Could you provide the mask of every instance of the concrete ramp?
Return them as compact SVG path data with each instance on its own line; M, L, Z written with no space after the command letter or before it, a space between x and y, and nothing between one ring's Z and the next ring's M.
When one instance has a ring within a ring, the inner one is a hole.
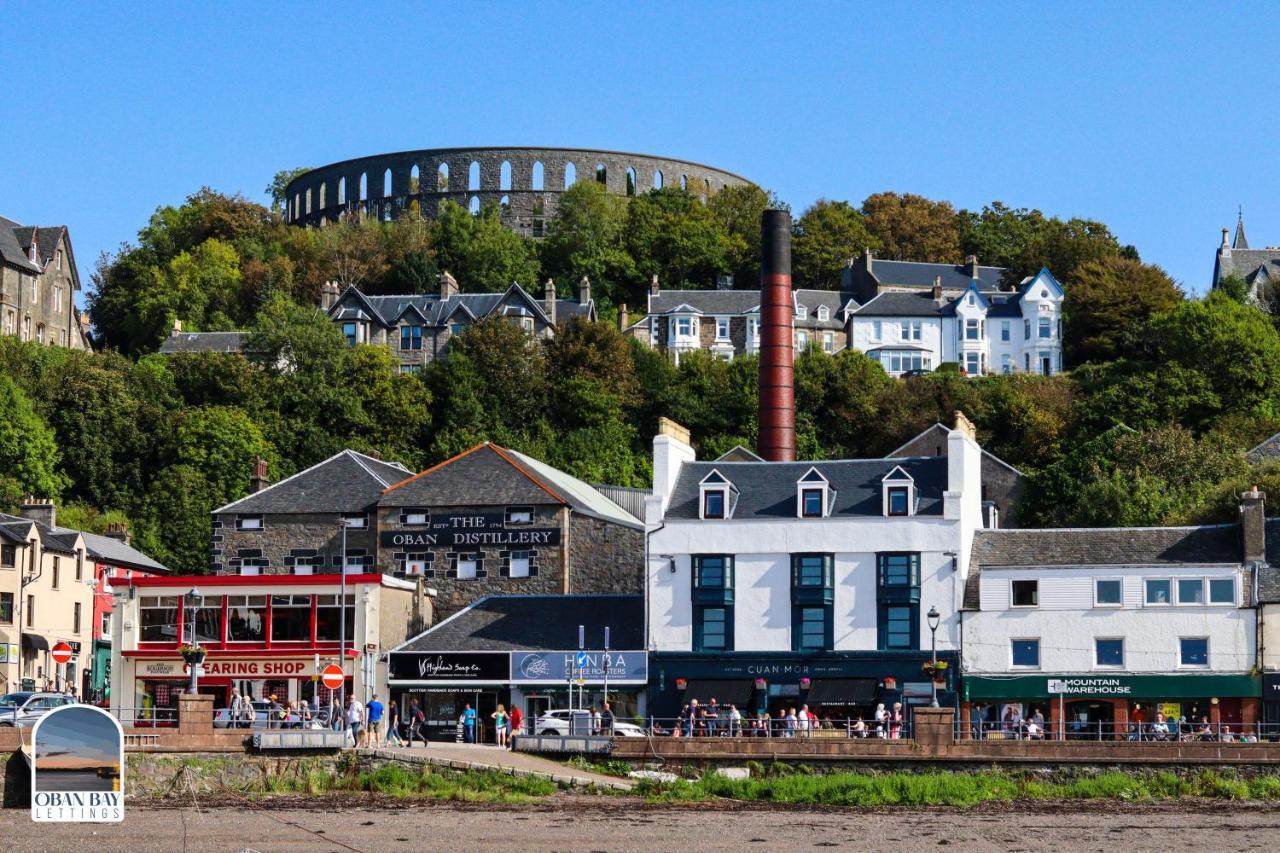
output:
M481 770L512 775L547 779L563 787L574 788L594 787L622 791L632 791L632 783L626 780L570 767L561 763L526 753L513 752L494 746L432 743L427 748L415 748L360 750L361 755L411 764L427 764L457 770Z

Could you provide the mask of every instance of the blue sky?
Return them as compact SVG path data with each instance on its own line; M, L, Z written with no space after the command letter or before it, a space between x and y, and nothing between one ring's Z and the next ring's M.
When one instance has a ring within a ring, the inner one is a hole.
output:
M167 5L9 2L11 32L0 58L11 91L1 139L0 214L30 224L69 224L85 285L97 254L133 237L157 205L178 202L204 184L256 198L279 169L401 149L459 145L534 145L614 148L698 160L738 172L779 193L798 213L819 196L858 202L879 190L911 191L973 209L996 199L1058 215L1096 217L1194 291L1205 288L1222 226L1232 226L1241 204L1253 245L1280 244L1280 181L1271 136L1280 72L1266 35L1280 23L1278 7L1241 4L910 4L646 3L636 8L568 3L352 4L235 3Z

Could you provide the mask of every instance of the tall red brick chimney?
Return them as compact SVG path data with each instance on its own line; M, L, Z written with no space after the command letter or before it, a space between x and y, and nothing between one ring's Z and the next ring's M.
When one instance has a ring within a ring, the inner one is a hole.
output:
M793 305L791 285L791 216L786 210L765 210L762 220L761 308L759 398L759 427L758 454L768 461L793 461L795 457L795 421L793 375Z

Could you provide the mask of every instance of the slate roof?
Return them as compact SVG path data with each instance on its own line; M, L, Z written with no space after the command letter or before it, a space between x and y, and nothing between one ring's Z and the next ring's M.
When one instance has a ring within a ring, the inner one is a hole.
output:
M1265 555L1266 563L1260 567L1257 573L1257 595L1259 603L1273 603L1280 602L1280 518L1270 518L1265 521L1265 534L1266 546Z
M642 523L588 484L533 458L485 441L467 451L387 488L379 501L379 505L400 507L537 505L551 503L570 506L575 512L635 528L643 528Z
M220 332L182 332L165 339L158 351L162 354L217 352L228 353L241 352L248 333L240 331L224 331Z
M568 595L487 596L397 647L391 651L548 651L577 649L578 625L584 626L587 637L598 643L605 626L610 627L610 647L621 650L644 649L644 595L606 594L572 594Z
M945 315L954 298L945 298L939 303L933 299L931 292L883 291L853 312L856 317L939 317Z
M37 274L41 273L41 267L32 263L26 250L30 243L29 233L30 229L4 217L0 217L0 260L9 265L27 272ZM24 230L28 231L27 242L23 243L18 234Z
M77 539L82 535L79 531L62 528L52 528L40 522L22 517L0 513L0 526L8 528L11 535L15 533L20 537L15 540L26 543L32 525L37 529L42 549L67 554L74 554Z
M695 462L682 465L667 513L667 518L699 519L700 482L712 471L717 471L740 492L731 514L733 520L783 518L796 519L797 483L812 467L822 474L836 493L830 517L883 516L882 480L899 465L914 479L918 500L917 515L942 515L942 496L947 486L947 459L939 457L919 458L788 462Z
M676 290L660 291L657 295L649 294L648 315L665 315L691 309L697 313L708 315L743 315L760 311L760 290L717 290ZM795 317L795 321L805 327L838 330L843 328L843 317L840 312L851 302L854 308L858 305L850 297L838 291L810 289L795 289L792 294L793 308L800 304L806 309L803 318ZM824 306L828 309L828 320L818 320L818 309Z
M214 514L233 512L240 514L281 514L359 512L375 504L384 489L409 477L412 472L397 463L388 463L348 449L263 489L214 510Z
M473 320L483 319L496 312L503 315L520 314L539 317L545 322L549 321L541 301L536 299L519 285L514 283L503 293L459 293L442 300L439 294L367 295L353 287L348 288L329 310L330 317L337 321L359 319L373 321L387 328L395 327L407 311L419 318L423 324L437 327L447 325L455 314L460 312ZM556 299L556 322L560 325L575 315L590 318L593 302L580 303L576 300Z
M1256 465L1263 461L1280 456L1280 433L1276 433L1246 452L1245 456L1247 463Z
M1217 253L1213 279L1214 287L1223 278L1233 274L1239 275L1248 283L1252 285L1261 277L1265 279L1280 280L1280 248L1248 249L1220 248Z
M937 277L941 276L943 289L960 290L967 288L971 280L967 266L947 264L883 260L877 258L872 260L871 272L882 286L931 289ZM1001 267L979 266L977 279L979 289L985 292L998 290L1007 269Z
M905 452L910 446L928 434L935 432L939 433L937 437L942 443L943 448L947 447L947 443L951 430L941 423L935 422L934 424L913 437L891 452L886 454L886 458L908 457L914 455ZM982 453L983 457L991 460L1021 476L1021 471L983 448Z
M964 599L965 609L978 609L978 579L983 568L1013 567L1070 569L1091 566L1146 566L1200 564L1240 564L1242 558L1240 526L1233 523L1184 527L1027 529L979 530L975 532ZM1246 589L1252 582L1246 577Z
M168 573L168 568L119 539L102 535L84 532L83 535L88 555L97 562L124 568L130 568L155 573Z
M28 540L32 523L28 519L6 520L15 518L11 516L0 516L0 538L19 544L25 544Z

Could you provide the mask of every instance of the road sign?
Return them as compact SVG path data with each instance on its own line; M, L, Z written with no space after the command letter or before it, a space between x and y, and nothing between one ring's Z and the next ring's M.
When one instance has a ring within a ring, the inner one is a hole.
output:
M579 669L585 669L588 664L588 654L584 651L579 651L576 656L575 661L575 666Z
M56 663L61 664L67 663L72 657L72 650L70 644L60 641L55 644L51 650L51 655Z
M330 664L324 668L321 675L322 683L331 690L336 690L342 686L345 680L345 676L343 671L338 665Z

